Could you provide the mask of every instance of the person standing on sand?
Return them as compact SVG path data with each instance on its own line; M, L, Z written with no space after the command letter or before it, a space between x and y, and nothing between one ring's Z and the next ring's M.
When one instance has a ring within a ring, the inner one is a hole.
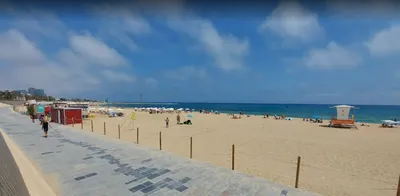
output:
M180 124L180 114L178 112L177 119L177 124Z
M47 119L44 119L42 124L42 128L44 132L44 137L47 138L48 137L48 133L49 127L51 128L50 124L48 123Z
M169 119L168 116L165 120L166 124L166 128L168 128L169 124Z

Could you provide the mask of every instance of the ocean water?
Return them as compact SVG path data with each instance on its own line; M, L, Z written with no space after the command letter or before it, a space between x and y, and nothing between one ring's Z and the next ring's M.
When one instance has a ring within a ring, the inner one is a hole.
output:
M284 115L288 117L306 118L310 118L313 116L318 116L326 120L330 119L334 116L336 116L336 108L329 108L335 105L317 104L319 105L311 104L263 104L241 103L109 103L108 106L125 108L142 107L162 107L179 109L177 108L186 108L193 109L197 111L202 110L211 110L223 113L236 113L243 112L247 114L260 115L266 113L270 115ZM350 114L355 114L355 120L359 122L374 123L379 123L383 120L393 119L395 118L400 120L400 106L372 105L352 105L357 107L359 109L351 109Z

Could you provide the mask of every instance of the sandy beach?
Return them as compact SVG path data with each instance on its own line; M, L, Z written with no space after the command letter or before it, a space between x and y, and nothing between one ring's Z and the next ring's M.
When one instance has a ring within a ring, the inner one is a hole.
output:
M121 139L128 141L136 142L136 127L140 127L139 144L158 149L159 145L159 132L162 131L162 149L189 158L190 137L193 137L193 159L199 160L231 169L231 157L232 145L235 144L235 170L266 178L272 181L288 185L294 186L295 180L297 156L301 156L301 164L299 188L325 195L358 196L395 195L399 175L400 157L400 130L396 128L381 128L376 124L372 124L368 127L358 126L358 129L343 129L320 127L320 124L305 122L301 119L285 120L266 119L260 116L242 117L242 119L234 119L226 114L208 114L192 113L192 119L193 125L176 125L176 113L152 114L145 112L136 112L136 119L131 130L130 121L130 114L133 110L125 108L125 117L110 118L97 113L93 119L94 133L103 135L104 129L104 122L106 122L106 136L118 138L118 124L121 124ZM91 131L91 119L83 121L84 130ZM165 117L170 118L170 128L165 128ZM182 120L186 120L189 113L182 113ZM81 125L75 124L74 128L81 129Z

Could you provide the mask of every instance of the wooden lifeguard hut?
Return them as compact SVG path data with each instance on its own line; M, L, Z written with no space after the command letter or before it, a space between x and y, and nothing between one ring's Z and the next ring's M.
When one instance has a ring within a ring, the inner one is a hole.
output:
M357 128L355 124L354 115L354 113L350 118L350 111L352 108L356 108L354 106L344 105L338 105L331 107L336 109L337 114L336 117L332 117L331 121L329 125L329 126L336 127L346 127L350 128L354 127Z

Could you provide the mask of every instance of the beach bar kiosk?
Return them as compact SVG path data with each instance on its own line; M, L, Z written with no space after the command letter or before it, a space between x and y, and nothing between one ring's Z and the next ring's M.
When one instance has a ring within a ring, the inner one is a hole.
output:
M351 109L356 107L352 106L346 105L336 105L338 106L334 106L331 108L336 108L337 115L331 119L330 127L331 126L347 127L351 127L355 126L354 115L352 115L352 117L349 116L350 112Z
M68 108L56 107L51 109L51 118L52 122L53 122L66 125L71 124L78 124L82 122L82 110L77 108Z

